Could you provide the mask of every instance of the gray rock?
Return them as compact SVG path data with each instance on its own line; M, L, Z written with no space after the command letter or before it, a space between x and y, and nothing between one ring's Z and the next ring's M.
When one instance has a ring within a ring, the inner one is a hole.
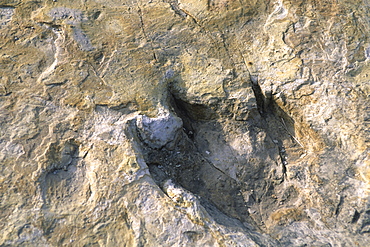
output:
M175 140L176 136L181 129L182 125L182 121L180 118L170 114L165 115L154 118L147 117L142 115L137 117L137 128L142 139L147 144L152 148L158 149Z

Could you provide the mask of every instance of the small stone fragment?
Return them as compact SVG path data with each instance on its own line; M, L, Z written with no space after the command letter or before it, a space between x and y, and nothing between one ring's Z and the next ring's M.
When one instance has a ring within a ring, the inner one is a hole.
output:
M161 148L170 142L175 140L177 133L181 130L182 126L182 120L176 116L170 114L166 114L166 115L153 118L141 115L142 116L138 116L136 124L140 135L144 142L152 148L158 149Z

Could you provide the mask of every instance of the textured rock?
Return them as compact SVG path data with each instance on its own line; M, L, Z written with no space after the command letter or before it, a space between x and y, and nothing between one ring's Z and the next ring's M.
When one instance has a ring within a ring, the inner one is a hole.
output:
M182 127L182 120L176 116L172 116L168 113L156 118L150 118L146 116L139 116L136 124L140 135L144 142L148 144L152 148L156 149L161 148L167 144L171 142L175 142L177 138L176 137L179 131Z
M370 113L369 61L370 56L369 23L370 2L364 0L350 1L291 1L223 0L201 1L188 0L142 1L59 1L0 0L0 230L0 246L342 246L367 246L370 241L370 197L369 125Z

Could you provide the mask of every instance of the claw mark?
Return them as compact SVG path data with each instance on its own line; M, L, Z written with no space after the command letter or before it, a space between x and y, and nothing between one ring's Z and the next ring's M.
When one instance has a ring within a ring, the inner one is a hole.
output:
M288 12L284 6L282 1L280 0L278 0L276 5L277 5L274 10L268 17L265 23L264 28L264 32L267 33L268 33L268 27L272 24L277 20L279 20L283 19L287 16Z
M185 18L189 15L186 13L181 9L180 10L179 4L177 0L172 0L174 1L170 1L170 5L172 9L175 13L183 18Z
M103 78L107 70L108 69L111 62L114 56L117 51L117 49L115 49L111 54L107 62L106 62L104 67L102 71L100 72L102 73L98 73L99 75L99 77ZM99 70L103 67L104 63L105 56L103 60L101 63L101 65L99 69L97 70Z
M304 149L304 147L296 137L292 134L290 132L287 127L283 118L281 118L283 125L285 129L289 135L290 136Z
M54 60L52 64L41 73L37 80L37 83L40 83L52 73L58 64L58 57L60 57L62 50L61 45L64 43L65 39L65 35L63 29L57 30L59 29L53 28L52 27L48 29L50 29L55 33L57 37L54 42L55 49Z

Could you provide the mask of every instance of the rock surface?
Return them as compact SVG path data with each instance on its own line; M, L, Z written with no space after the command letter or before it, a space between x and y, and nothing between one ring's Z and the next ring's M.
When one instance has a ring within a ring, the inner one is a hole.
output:
M228 0L73 1L69 0L0 0L0 230L0 246L367 246L370 241L370 161L369 157L370 89L370 2L363 0L346 1Z

